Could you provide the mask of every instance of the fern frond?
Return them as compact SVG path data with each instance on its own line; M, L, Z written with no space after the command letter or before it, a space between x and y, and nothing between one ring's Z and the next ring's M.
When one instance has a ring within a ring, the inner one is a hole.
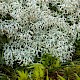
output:
M32 78L36 80L42 80L43 77L44 79L44 71L45 67L41 64L40 63L36 63L34 64L29 68L34 68L32 72L33 74L32 73Z
M21 71L19 71L17 70L18 75L19 73L18 80L27 80L28 78L28 72L26 71L27 72Z

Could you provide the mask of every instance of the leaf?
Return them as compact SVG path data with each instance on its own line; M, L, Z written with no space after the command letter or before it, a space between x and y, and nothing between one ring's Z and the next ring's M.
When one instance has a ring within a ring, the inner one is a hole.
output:
M32 74L32 78L36 80L42 80L40 79L44 78L44 69L45 69L43 65L39 63L36 63L34 64L28 68L33 68Z
M47 68L60 67L60 60L54 56L54 57L50 54L49 53L45 53L45 55L44 53L41 59L41 63Z
M18 80L27 80L28 78L28 72L26 71L27 72L21 71L19 71L17 70L18 75L19 73Z
M72 66L76 66L75 65L72 61L71 64Z
M76 80L80 80L80 77L75 73L73 74L76 76Z
M49 79L52 80L52 78Z
M54 68L55 67L60 67L60 60L58 58L55 62Z
M58 74L58 78L61 80L66 80L66 79L59 75Z
M47 72L46 80L49 80L48 73L48 69Z

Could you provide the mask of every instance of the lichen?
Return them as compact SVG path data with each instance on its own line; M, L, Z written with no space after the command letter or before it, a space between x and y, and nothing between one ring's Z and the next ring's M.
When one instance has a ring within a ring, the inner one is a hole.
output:
M80 4L79 0L56 0L35 0L2 0L4 1L0 2L0 29L1 33L0 34L3 35L5 34L9 40L9 42L8 43L4 43L4 56L6 63L6 64L13 65L13 62L17 60L21 60L19 61L24 63L23 64L27 65L29 62L33 63L34 59L35 56L39 57L38 55L40 52L41 56L45 53L49 53L53 55L54 56L60 57L60 60L63 62L67 60L71 60L72 58L72 52L74 52L74 47L73 45L75 41L77 33L79 32L79 24L80 18L79 13L80 15L79 5L80 7L79 2ZM50 5L51 3L51 7Z

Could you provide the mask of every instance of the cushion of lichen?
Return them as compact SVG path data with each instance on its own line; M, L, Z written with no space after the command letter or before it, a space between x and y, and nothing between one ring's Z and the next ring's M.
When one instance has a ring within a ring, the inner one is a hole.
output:
M13 62L17 60L18 60L24 63L23 64L33 63L34 59L35 56L40 57L39 55L41 55L41 56L45 53L49 53L53 55L53 56L60 57L60 59L63 63L64 62L67 60L72 60L72 52L76 51L75 50L73 45L75 41L77 36L76 36L79 31L80 31L79 22L79 4L78 0L56 0L58 1L52 0L31 0L2 0L4 1L0 2L0 30L2 31L1 38L2 43L5 43L3 47L4 47L4 57L7 65L8 64L13 65ZM7 39L9 39L9 41L7 44Z

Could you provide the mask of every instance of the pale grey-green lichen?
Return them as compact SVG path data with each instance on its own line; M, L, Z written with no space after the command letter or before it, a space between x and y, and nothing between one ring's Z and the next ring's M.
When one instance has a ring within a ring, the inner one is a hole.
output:
M27 65L30 61L31 62L33 63L34 59L35 56L39 57L38 54L38 53L42 53L40 54L43 55L43 53L50 53L54 56L60 57L60 60L63 62L67 60L71 60L72 56L72 52L74 52L74 47L73 45L75 41L77 33L79 32L80 28L80 9L79 0L42 0L5 0L7 1L4 0L0 1L0 15L1 13L2 17L0 17L0 31L1 31L0 35L4 35L5 34L9 40L9 42L8 43L4 43L4 57L7 65L8 64L13 65L13 62L17 60L23 61L23 64ZM5 14L9 14L11 18L9 20L4 19L3 16L8 16Z

